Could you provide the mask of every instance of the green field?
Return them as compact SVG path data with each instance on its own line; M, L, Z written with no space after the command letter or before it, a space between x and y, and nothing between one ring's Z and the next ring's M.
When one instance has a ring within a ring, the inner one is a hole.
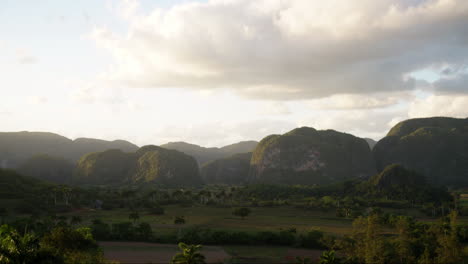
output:
M217 229L241 231L277 231L283 229L296 228L298 232L302 232L315 229L330 233L339 234L345 234L351 232L352 228L352 220L343 218L336 217L334 212L326 212L302 209L291 207L259 207L251 208L252 214L244 219L232 215L232 208L226 208L199 206L191 207L182 207L177 205L165 206L165 214L159 216L150 214L144 211L140 211L140 222L146 222L151 225L156 234L170 231L174 231L182 227L196 226ZM109 211L101 210L86 210L67 214L68 216L75 215L80 215L83 220L83 224L87 224L96 218L110 224L127 221L132 221L128 218L131 211L123 209ZM186 224L182 225L177 225L173 224L175 216L184 216L186 220Z

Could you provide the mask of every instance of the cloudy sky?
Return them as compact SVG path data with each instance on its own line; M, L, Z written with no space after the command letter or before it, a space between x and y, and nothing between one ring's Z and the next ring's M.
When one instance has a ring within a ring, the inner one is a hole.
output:
M391 126L403 119L432 116L468 117L468 0L208 0L204 1L188 0L1 0L0 5L0 95L0 131L51 131L71 138L88 137L129 140L137 144L160 144L170 141L186 141L206 146L220 146L243 140L258 140L269 134L283 133L299 126L310 126L320 129L333 129L376 139L382 138Z

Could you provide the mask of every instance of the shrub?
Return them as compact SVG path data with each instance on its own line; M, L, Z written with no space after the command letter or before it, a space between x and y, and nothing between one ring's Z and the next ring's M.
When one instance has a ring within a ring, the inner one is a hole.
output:
M180 224L178 225L185 224L186 222L186 221L184 217L185 216L176 216L174 220L174 224Z

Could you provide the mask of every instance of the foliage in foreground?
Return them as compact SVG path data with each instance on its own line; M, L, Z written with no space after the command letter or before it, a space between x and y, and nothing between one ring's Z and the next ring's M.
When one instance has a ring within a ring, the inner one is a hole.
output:
M178 244L179 247L182 252L178 253L172 258L171 263L172 264L205 264L205 256L198 252L201 250L202 246L200 245L188 245L182 242Z
M28 233L22 234L15 229L7 225L0 226L0 263L10 264L41 263L73 264L88 263L105 263L102 253L88 228L73 229L69 227L58 227L41 237L38 236L33 233Z

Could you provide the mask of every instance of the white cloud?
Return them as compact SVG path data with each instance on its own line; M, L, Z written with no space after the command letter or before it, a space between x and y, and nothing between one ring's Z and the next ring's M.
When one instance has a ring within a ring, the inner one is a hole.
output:
M247 97L282 100L291 99L317 98L340 94L372 93L378 91L389 92L411 90L417 83L414 79L406 77L412 72L429 67L436 63L458 65L467 62L468 46L468 2L464 0L377 0L350 1L346 0L213 0L201 3L195 2L177 5L169 9L156 9L146 14L136 13L137 1L129 1L125 9L132 15L127 15L130 26L129 32L121 36L102 28L95 29L93 38L113 55L115 62L110 73L111 78L131 86L144 87L174 87L204 89L230 88Z
M408 115L412 118L421 117L442 116L446 116L464 118L468 117L468 95L431 95L426 98L422 99L418 99L411 103L409 108Z
M48 102L48 99L46 97L40 96L29 96L27 99L28 103L31 104L37 105L42 104L44 104Z
M18 63L23 64L34 64L39 62L39 59L35 56L31 54L27 51L23 49L18 49L16 52L17 59Z
M288 115L292 113L286 104L281 102L266 102L268 103L261 104L259 103L261 106L258 112L261 115Z
M364 109L383 108L395 105L404 100L411 99L412 95L408 93L400 93L396 94L370 94L366 95L352 94L337 94L326 98L320 99L311 100L310 104L311 108L316 109L340 110L359 109Z

